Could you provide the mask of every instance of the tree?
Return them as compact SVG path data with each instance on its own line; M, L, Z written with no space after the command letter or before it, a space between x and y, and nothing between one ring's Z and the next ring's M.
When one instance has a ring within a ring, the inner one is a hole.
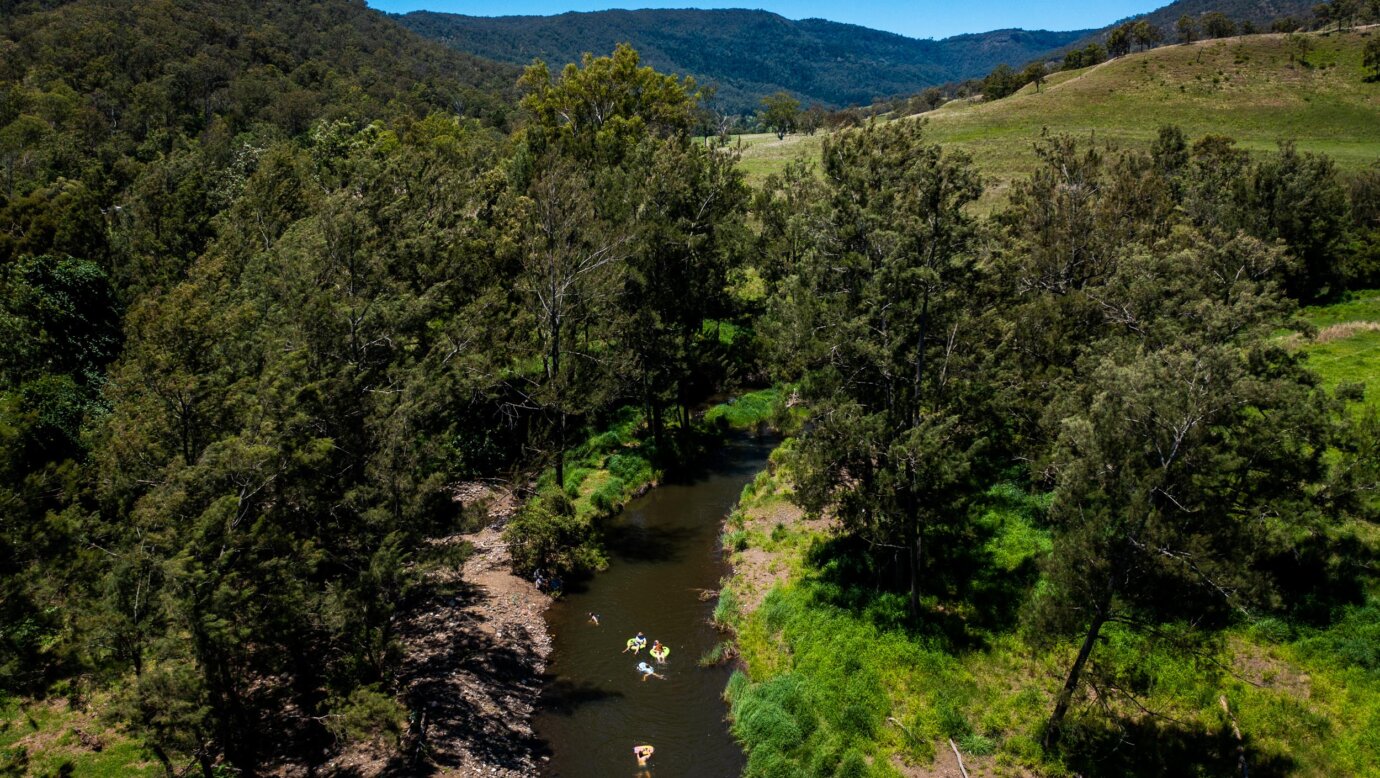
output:
M1209 38L1218 39L1234 36L1235 32L1235 24L1224 14L1220 12L1210 12L1203 15L1203 28Z
M808 511L830 510L853 532L893 559L896 569L908 577L911 608L918 613L922 572L930 559L925 546L959 518L972 490L972 459L981 443L959 410L972 333L965 329L976 270L971 249L973 226L963 209L979 192L977 179L966 159L948 157L936 146L924 142L920 123L894 122L828 138L824 149L825 201L816 235L771 315L777 366L783 373L804 372L804 389L816 420L798 448L798 496Z
M1197 24L1194 18L1187 14L1183 14L1177 21L1175 27L1181 42L1186 45L1192 43L1197 32Z
M1302 25L1293 16L1285 16L1274 20L1271 24L1271 31L1275 33L1282 33L1286 34L1296 32L1301 29Z
M1172 620L1222 624L1224 613L1261 603L1271 582L1253 561L1269 552L1269 535L1285 529L1256 530L1258 523L1286 504L1297 511L1280 524L1306 524L1320 519L1307 487L1321 482L1323 470L1312 448L1326 439L1299 375L1276 379L1254 374L1237 350L1194 343L1106 361L1094 375L1087 413L1064 418L1057 465L1060 475L1052 514L1058 531L1051 573L1055 604L1077 611L1086 632L1060 692L1046 731L1046 744L1057 742L1066 715L1103 627L1110 621L1132 628ZM1289 430L1267 429L1254 414L1300 422Z
M1044 61L1037 61L1029 64L1022 72L1020 78L1026 83L1034 84L1038 94L1045 80L1046 70Z
M662 137L688 132L696 125L698 94L693 79L660 74L650 67L641 66L639 54L627 44L620 44L610 57L595 57L587 53L580 65L568 64L554 80L546 64L539 61L528 67L518 83L524 94L520 105L532 119L525 140L539 155L551 146L569 156L615 164L645 134Z
M1313 14L1319 30L1325 30L1329 24L1333 21L1333 6L1329 3L1318 3L1312 7Z
M1070 70L1093 66L1099 64L1107 59L1107 52L1102 45L1094 42L1084 48L1071 51L1066 55L1062 66L1063 70Z
M983 80L983 98L990 101L1004 98L1016 92L1023 85L1020 76L1007 64L1001 63Z
M1147 50L1153 47L1164 37L1158 27L1145 20L1141 20L1134 23L1131 30L1131 37L1135 44L1142 50Z
M1128 23L1117 27L1107 34L1106 49L1112 58L1124 56L1130 52L1132 43L1132 25Z
M1285 287L1291 296L1303 301L1315 300L1337 290L1348 216L1347 192L1330 157L1310 152L1300 154L1292 143L1282 143L1278 152L1260 161L1249 180L1247 202L1251 211L1249 229L1264 240L1282 240L1299 263L1284 278Z
M1337 24L1337 31L1341 32L1351 27L1361 7L1359 0L1332 0L1326 4L1327 10L1326 17Z
M690 412L697 389L705 389L704 377L710 373L703 334L706 320L728 316L725 292L730 268L738 265L746 230L742 221L749 195L732 150L708 150L673 140L643 146L632 167L629 188L640 214L628 253L627 269L618 298L623 317L617 338L631 355L631 367L656 445L661 443L667 405L676 409L681 436L691 431Z
M820 103L816 102L811 104L809 108L800 114L799 123L799 127L806 135L813 136L824 123L827 113L824 107Z
M1329 520L1321 493L1328 471L1320 453L1330 440L1332 405L1313 391L1311 378L1269 340L1286 307L1268 280L1270 267L1282 261L1278 250L1246 238L1219 248L1203 241L1179 253L1133 247L1122 255L1098 296L1107 306L1109 335L1083 384L1049 416L1059 431L1051 470L1058 475L1051 515L1056 533L1049 569L1051 588L1041 607L1039 621L1052 633L1081 634L1081 645L1059 693L1046 730L1046 746L1055 745L1106 624L1132 631L1153 632L1177 623L1197 625L1179 636L1189 646L1207 627L1224 625L1231 615L1269 602L1278 583L1262 560L1279 551L1292 531ZM1172 292L1164 282L1199 267L1198 279ZM1128 694L1125 685L1103 675L1100 692Z
M1375 82L1380 81L1380 39L1373 38L1367 42L1363 54L1363 67L1369 71L1365 78L1366 82Z
M551 160L533 182L522 205L524 246L522 256L523 274L520 283L535 327L541 363L540 383L532 395L543 411L551 415L554 440L553 461L557 484L564 484L564 459L568 441L568 418L590 406L593 399L580 379L586 373L581 364L595 358L589 349L588 327L599 321L613 301L630 237L622 228L602 218L594 207L598 199L588 172L567 161Z
M795 130L798 124L800 112L800 102L783 90L762 99L759 114L759 120L763 125L776 134L779 140Z

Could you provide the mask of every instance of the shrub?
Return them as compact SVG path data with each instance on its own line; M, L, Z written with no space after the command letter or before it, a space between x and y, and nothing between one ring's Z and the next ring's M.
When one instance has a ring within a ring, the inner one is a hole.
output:
M713 622L720 625L729 625L735 622L738 616L739 608L736 597L732 591L725 589L721 593L712 615Z
M515 569L525 573L541 568L553 573L564 573L598 569L604 567L604 560L598 549L589 522L577 516L573 504L563 491L549 489L530 501L508 525L504 532Z
M995 753L997 746L993 740L983 735L975 733L972 733L958 740L958 745L963 752L971 754L975 756L986 756Z
M738 707L733 727L735 734L755 753L759 748L783 753L802 742L803 734L795 719L781 707L773 702L760 698L756 693L759 689L755 689Z
M1252 624L1249 631L1252 638L1262 642L1273 644L1280 644L1291 641L1294 636L1294 630L1290 625L1282 620L1270 617L1261 619Z
M796 778L800 773L795 767L783 754L778 751L767 748L757 748L751 754L743 775L747 778Z
M871 771L863 754L857 748L847 750L834 773L837 778L864 778L869 775Z
M781 398L780 390L775 388L748 393L713 407L706 412L704 418L709 424L735 429L749 429L770 421L777 413Z
M736 654L733 644L729 641L720 641L702 655L698 662L699 666L704 667L711 667L718 666L732 659Z
M573 499L578 496L578 489L591 472L589 468L583 467L576 467L567 472L565 478L564 488L567 494Z
M333 706L333 715L327 719L328 726L338 739L354 742L385 742L395 747L400 740L406 720L406 710L393 696L380 691L376 684L354 689L345 700L335 699Z
M750 690L751 683L747 676L739 670L735 670L732 674L725 688L724 697L731 705L736 705L739 700L743 699L745 694Z
M590 497L590 503L598 510L605 513L610 513L620 508L624 500L626 488L624 481L617 477L612 477L602 484Z
M639 484L647 483L653 480L653 471L650 462L640 456L630 453L616 453L608 457L605 467L611 474L628 484Z

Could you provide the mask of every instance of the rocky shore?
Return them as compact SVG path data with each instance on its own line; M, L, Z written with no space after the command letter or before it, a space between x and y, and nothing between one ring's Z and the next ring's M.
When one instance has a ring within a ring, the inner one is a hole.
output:
M459 569L449 567L433 572L427 582L428 595L403 617L398 632L405 648L401 698L410 711L409 726L400 749L390 754L357 752L343 754L330 765L334 774L359 776L392 775L500 776L516 778L535 775L544 754L531 726L552 642L543 614L551 600L530 581L513 575L501 528L514 506L508 494L460 493L456 498L464 502L483 498L491 522L481 532L438 539L437 544L469 543L474 551Z

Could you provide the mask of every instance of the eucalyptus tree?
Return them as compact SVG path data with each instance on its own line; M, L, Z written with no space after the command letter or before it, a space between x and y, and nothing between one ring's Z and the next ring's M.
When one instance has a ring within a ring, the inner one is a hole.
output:
M918 611L927 537L961 521L972 486L972 458L982 442L962 410L967 365L975 349L970 294L979 279L974 250L975 225L963 209L980 193L980 183L966 156L948 154L924 140L920 123L898 122L842 133L826 141L823 156L824 187L810 246L782 281L771 318L779 369L803 374L802 390L812 409L812 426L802 435L798 451L798 498L809 511L834 511L845 527L871 543L880 557L895 557L908 577L911 608Z
M1053 403L1045 420L1056 441L1047 467L1055 486L1050 516L1056 535L1038 622L1044 635L1076 634L1082 638L1046 727L1046 745L1058 742L1068 710L1088 674L1104 627L1111 622L1145 635L1173 632L1189 646L1239 615L1276 603L1278 583L1265 560L1288 549L1294 538L1334 520L1326 502L1327 464L1324 459L1334 432L1332 400L1272 336L1290 307L1270 279L1284 259L1279 249L1244 236L1221 247L1191 237L1178 246L1130 247L1097 294L1105 311L1105 338L1089 351L1079 372L1083 377ZM1099 670L1101 694L1125 693L1126 686Z
M531 395L539 407L552 416L555 441L554 462L557 484L564 484L564 462L570 416L598 406L599 397L592 389L596 371L581 368L600 357L595 350L610 330L610 320L632 238L629 226L601 217L594 204L598 201L590 175L575 165L555 160L534 180L520 207L525 211L519 222L523 226L522 273L518 282L532 316L540 357L540 383ZM591 335L591 328L598 327L598 335Z

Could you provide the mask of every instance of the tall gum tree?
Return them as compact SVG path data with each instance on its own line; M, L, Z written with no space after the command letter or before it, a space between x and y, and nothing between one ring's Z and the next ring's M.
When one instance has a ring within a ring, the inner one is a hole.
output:
M812 244L784 281L772 318L778 365L796 365L804 370L803 387L815 421L801 439L798 497L809 511L831 511L851 530L884 553L890 550L907 579L912 610L918 613L926 533L960 519L972 488L971 459L981 442L960 411L965 378L962 368L972 349L970 293L979 276L973 254L974 226L962 209L980 193L979 180L965 157L944 154L938 146L925 142L920 123L898 122L841 134L825 141L823 204Z

